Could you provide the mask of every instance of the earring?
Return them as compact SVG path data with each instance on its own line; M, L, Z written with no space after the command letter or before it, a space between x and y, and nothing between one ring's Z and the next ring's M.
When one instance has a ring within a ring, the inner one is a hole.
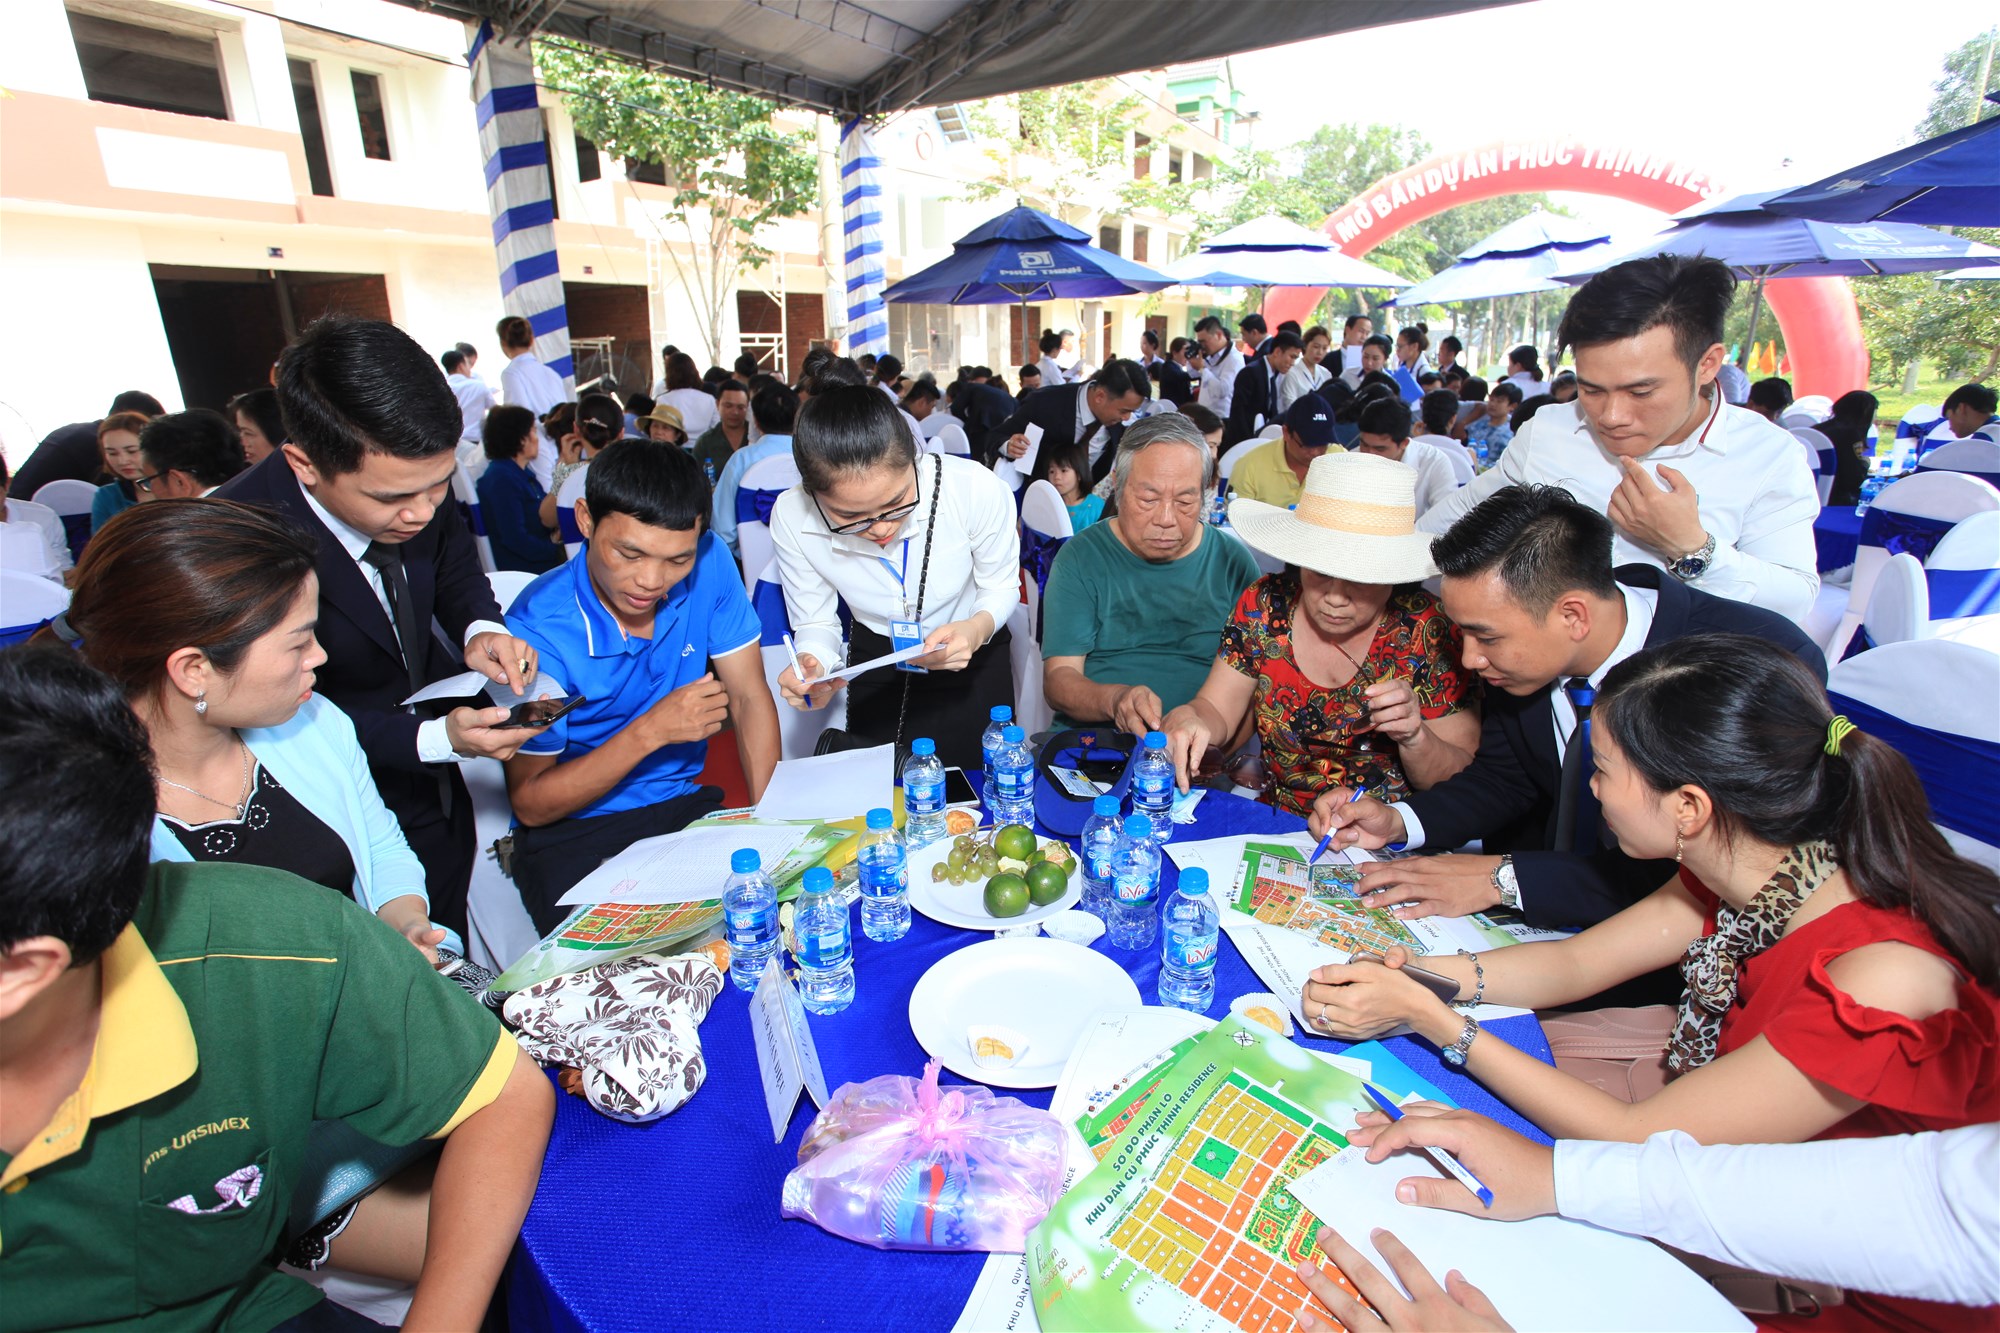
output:
M1683 859L1684 843L1684 838L1682 834L1677 831L1676 838L1676 849L1675 860L1677 865L1681 864Z
M205 697L206 692L205 689L198 693L194 706L197 716L205 716L208 707Z

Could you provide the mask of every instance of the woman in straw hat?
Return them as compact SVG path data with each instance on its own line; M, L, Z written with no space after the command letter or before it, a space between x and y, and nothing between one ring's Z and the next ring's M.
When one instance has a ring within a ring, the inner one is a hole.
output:
M1229 505L1231 524L1248 544L1287 563L1286 572L1263 577L1242 595L1223 633L1221 650L1196 698L1168 715L1163 725L1184 791L1210 745L1226 743L1253 717L1271 780L1269 800L1280 808L1304 815L1317 794L1330 786L1360 785L1391 800L1442 781L1470 762L1480 724L1472 705L1472 677L1460 666L1460 633L1419 581L1435 574L1429 536L1415 532L1415 471L1404 464L1362 454L1330 454L1313 461L1294 509L1238 498Z
M647 438L655 442L686 445L689 437L684 425L682 413L678 408L667 404L656 404L651 413L642 419L640 423L645 430Z

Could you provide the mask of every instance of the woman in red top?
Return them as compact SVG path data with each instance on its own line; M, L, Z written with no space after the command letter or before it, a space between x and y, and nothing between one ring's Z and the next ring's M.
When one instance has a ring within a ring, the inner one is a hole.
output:
M1620 846L1637 858L1676 856L1682 872L1639 904L1568 940L1451 958L1425 957L1423 966L1459 980L1461 997L1540 1009L1571 1003L1679 959L1687 987L1664 1062L1670 1080L1661 1092L1630 1105L1507 1046L1397 970L1406 960L1321 968L1304 988L1304 1011L1318 1029L1339 1035L1376 1035L1404 1022L1443 1047L1512 1107L1557 1137L1635 1142L1673 1128L1706 1142L1781 1142L1945 1129L2000 1120L2000 878L1955 854L1931 824L1923 789L1903 755L1832 715L1821 687L1798 660L1762 640L1716 634L1680 640L1629 658L1606 677L1593 716L1594 789ZM1999 1311L1855 1294L1815 1318L1812 1328L1970 1329L1994 1327Z

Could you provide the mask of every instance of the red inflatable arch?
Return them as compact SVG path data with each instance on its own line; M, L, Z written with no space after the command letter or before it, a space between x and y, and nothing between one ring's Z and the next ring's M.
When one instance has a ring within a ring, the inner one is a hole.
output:
M1567 136L1540 140L1498 142L1463 152L1441 155L1380 180L1324 221L1321 228L1348 254L1360 256L1407 226L1461 204L1517 193L1568 191L1611 196L1671 213L1725 192L1718 184L1676 162ZM1836 396L1868 383L1868 358L1851 289L1842 278L1775 279L1766 286L1766 299L1785 338L1795 394ZM1305 320L1323 295L1323 289L1275 288L1269 291L1262 311L1273 328L1283 319Z

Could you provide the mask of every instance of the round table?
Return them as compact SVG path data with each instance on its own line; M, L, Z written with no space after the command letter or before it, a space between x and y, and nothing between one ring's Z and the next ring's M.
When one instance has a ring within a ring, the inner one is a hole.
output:
M517 1330L884 1328L946 1330L956 1321L987 1257L984 1253L940 1254L877 1251L779 1215L780 1191L816 1109L803 1097L780 1144L772 1144L744 993L726 985L700 1030L708 1067L706 1083L680 1111L638 1127L602 1117L578 1097L558 1093L558 1110L537 1192L507 1276L510 1323ZM856 934L857 999L842 1014L809 1017L829 1089L889 1073L920 1075L927 1057L910 1031L906 1002L916 982L934 962L990 935L940 926L917 913L905 939L883 945ZM1212 791L1198 806L1196 823L1174 829L1179 842L1246 834L1299 832L1304 821L1240 797ZM1444 1065L1429 1044L1405 1036L1385 1042L1404 1062L1452 1099L1546 1142L1546 1138L1470 1079ZM1267 989L1224 935L1210 1017L1223 1017L1233 996ZM1101 937L1095 946L1125 966L1148 1004L1157 1003L1158 951L1111 950ZM1549 1052L1537 1020L1527 1015L1490 1024L1492 1033L1546 1061ZM1046 1109L1052 1089L1004 1092ZM1162 893L1173 890L1178 873L1164 861ZM1309 1036L1307 1045L1339 1051L1346 1044Z

